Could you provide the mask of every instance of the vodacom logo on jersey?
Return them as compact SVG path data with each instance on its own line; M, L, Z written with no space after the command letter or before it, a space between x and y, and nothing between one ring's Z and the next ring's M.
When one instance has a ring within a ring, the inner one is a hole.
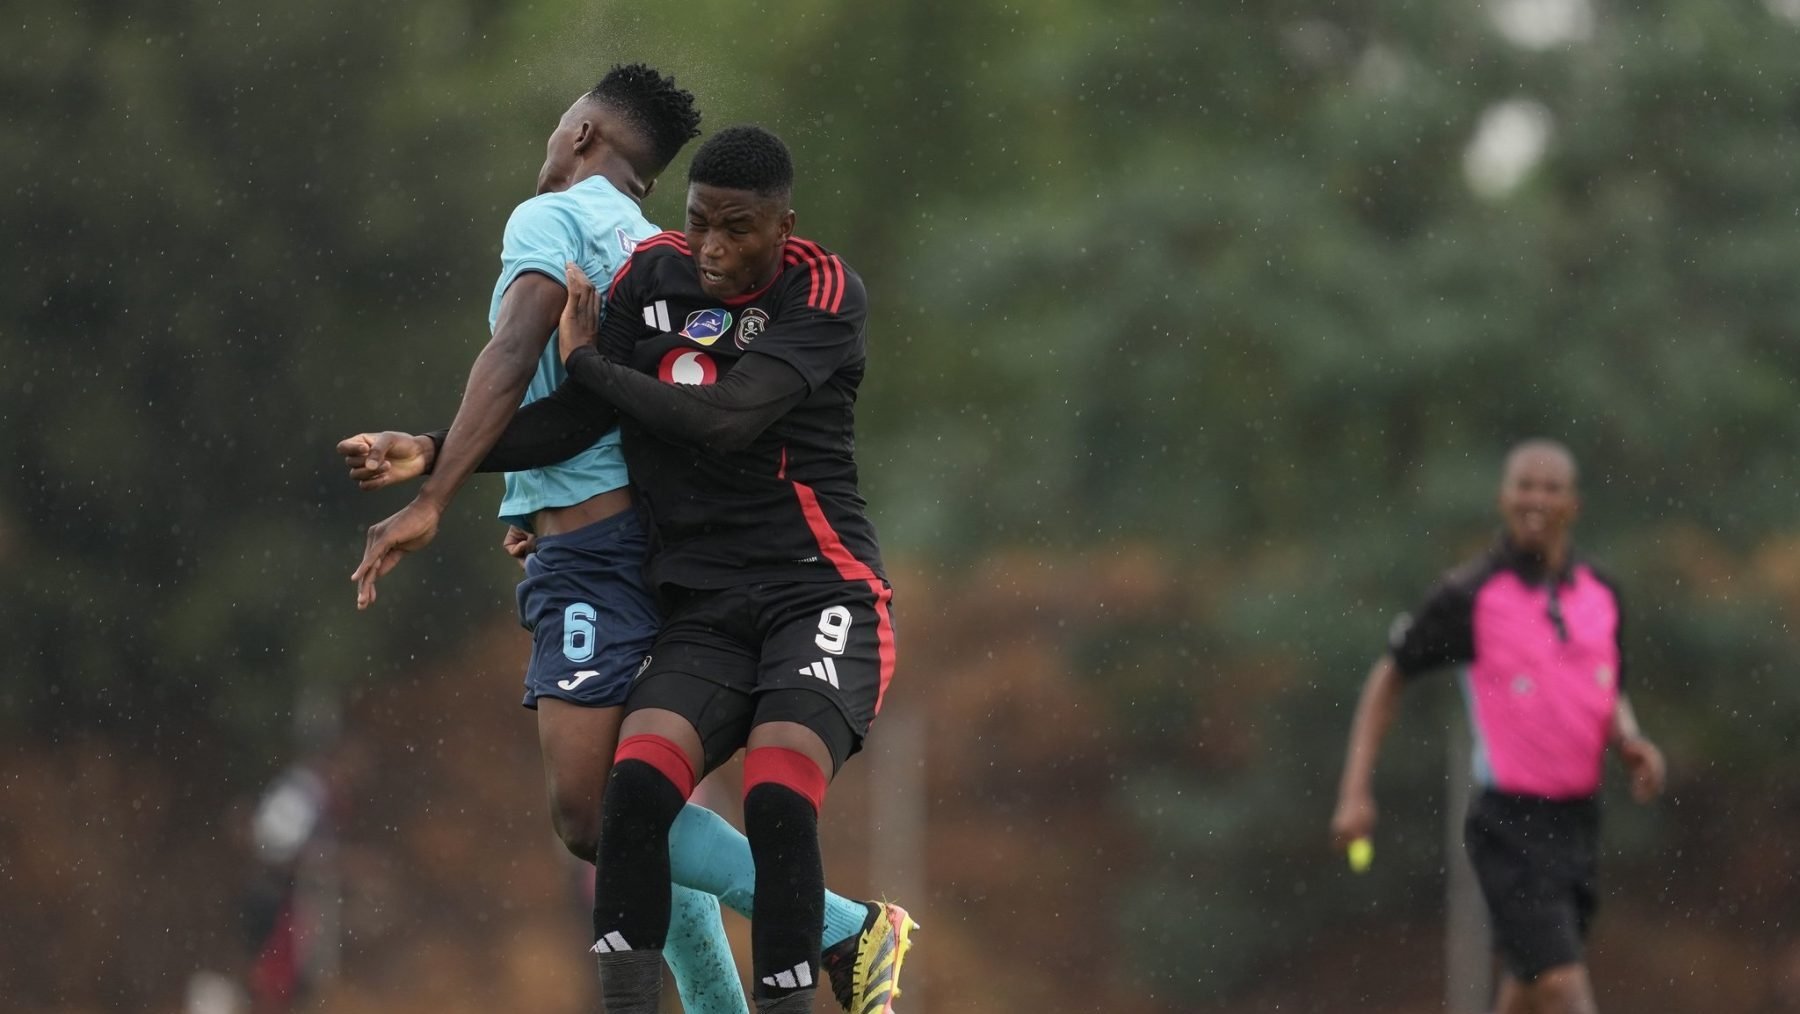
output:
M661 358L658 369L659 379L666 383L705 385L714 383L718 377L718 370L714 360L708 353L698 350L677 348L671 350Z

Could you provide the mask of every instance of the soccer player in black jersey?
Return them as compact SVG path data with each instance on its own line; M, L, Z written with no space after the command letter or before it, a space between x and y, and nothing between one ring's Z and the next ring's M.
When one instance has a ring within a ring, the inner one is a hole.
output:
M519 413L483 464L485 470L529 468L588 445L597 431L618 421L635 492L651 520L652 546L646 574L665 611L665 623L633 687L604 803L595 921L602 989L611 1014L657 1011L660 954L669 920L668 830L697 780L745 747L745 823L756 865L756 906L752 929L755 1006L763 1014L810 1011L818 972L823 872L816 823L828 782L863 741L890 682L896 655L890 591L857 482L853 434L854 402L865 368L865 295L861 279L828 249L793 235L792 162L782 141L759 127L735 127L716 134L697 151L690 170L686 230L649 237L613 278L604 302L573 264L559 341L571 381ZM903 957L913 924L902 910L888 907L887 944L858 958L855 980L888 979ZM870 995L857 1014L891 1011L895 989Z
M693 292L652 293L641 306L609 315L609 324L645 326L607 332L628 355L638 337L680 346L645 368L673 382L724 380L714 388L692 388L633 373L647 389L615 396L630 431L630 462L653 477L635 492L681 508L653 512L670 522L654 533L663 604L722 591L751 571L760 608L768 588L787 587L784 618L762 611L749 621L770 624L768 642L753 638L686 644L695 629L710 633L714 621L688 614L689 629L671 628L632 684L683 698L645 710L708 731L708 748L658 731L650 717L627 729L617 756L666 766L684 798L702 766L709 770L750 739L750 783L758 814L775 813L774 848L787 850L782 802L802 801L814 821L826 779L861 742L892 669L892 633L873 533L863 515L850 454L850 406L863 368L861 283L824 249L791 236L791 163L774 136L755 130L722 133L695 163L687 232L648 235L618 273L617 295L648 284L675 263L685 264ZM819 967L820 911L824 910L825 968L839 1004L860 1014L891 1010L913 921L891 903L858 904L834 895L786 905L796 883L821 883L815 833L797 856L799 874L766 877L784 864L739 843L733 851L717 831L700 831L685 807L671 857L667 821L660 824L661 844L639 857L640 835L607 831L625 854L610 882L635 887L644 875L667 884L672 867L687 870L684 883L748 912L753 880L777 885L777 901L755 903L758 933L773 932L778 944L758 946L759 953L799 955L765 977L774 1002L809 991ZM536 448L530 465L504 439L483 470L516 471L553 464L590 447L615 421L614 402L567 383L524 411L524 446ZM359 573L365 598L412 544L391 520L373 528ZM455 435L367 434L407 450L406 478L431 471L446 440L443 458L469 462ZM631 951L620 963L654 968L657 947L621 948L618 942L665 938L670 907L666 896L651 919L658 929L621 935L614 920L602 920L596 952ZM744 459L779 439L759 501L740 503L730 487ZM597 296L577 268L573 281L583 322L561 329L572 341L552 354L558 367L575 345L592 342ZM690 426L702 428L691 439L724 457L693 464L694 476L679 474ZM369 480L364 440L351 440L352 477ZM797 947L779 929L809 923L811 947ZM686 253L692 236L705 255L705 278ZM697 683L661 674L670 666L703 674ZM730 708L708 707L704 690L716 687ZM583 374L604 385L605 364L594 361ZM760 341L772 354L734 361ZM706 532L689 549L683 523ZM765 540L787 524L785 543ZM675 441L655 452L659 436Z

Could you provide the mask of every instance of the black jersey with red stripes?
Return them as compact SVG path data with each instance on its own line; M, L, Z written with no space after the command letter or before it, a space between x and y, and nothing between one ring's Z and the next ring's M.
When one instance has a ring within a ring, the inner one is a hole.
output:
M655 534L648 572L652 584L715 589L752 581L869 580L883 575L875 533L858 487L854 448L854 406L866 363L866 299L862 280L836 255L812 241L792 236L784 247L781 272L758 292L723 301L704 292L684 234L666 231L642 241L611 283L597 345L605 357L673 384L712 384L749 355L774 356L804 377L808 394L744 449L723 453L665 439L629 417L621 418L621 432L633 486L650 513Z

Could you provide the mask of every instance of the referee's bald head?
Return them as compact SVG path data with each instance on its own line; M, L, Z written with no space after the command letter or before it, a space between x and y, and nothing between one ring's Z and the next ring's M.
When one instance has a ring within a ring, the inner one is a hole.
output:
M1551 438L1531 438L1515 444L1509 451L1504 461L1502 482L1528 459L1548 463L1554 462L1553 466L1565 470L1568 484L1572 488L1576 486L1579 476L1579 469L1574 455L1565 444Z

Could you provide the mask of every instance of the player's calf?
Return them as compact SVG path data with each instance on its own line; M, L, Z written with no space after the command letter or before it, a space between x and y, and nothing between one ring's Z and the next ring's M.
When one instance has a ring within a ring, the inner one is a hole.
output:
M818 811L828 779L814 762L799 752L777 747L756 747L747 753L745 763L745 823L756 869L757 913L752 925L754 993L758 1014L782 1014L811 1011L820 971L819 933L823 922L823 864L818 838Z
M671 912L668 831L694 788L695 776L681 748L660 735L631 736L620 744L607 786L602 821L605 849L597 866L594 918L595 950L606 1010L615 1014L655 1014L660 1002L662 955L668 932Z

